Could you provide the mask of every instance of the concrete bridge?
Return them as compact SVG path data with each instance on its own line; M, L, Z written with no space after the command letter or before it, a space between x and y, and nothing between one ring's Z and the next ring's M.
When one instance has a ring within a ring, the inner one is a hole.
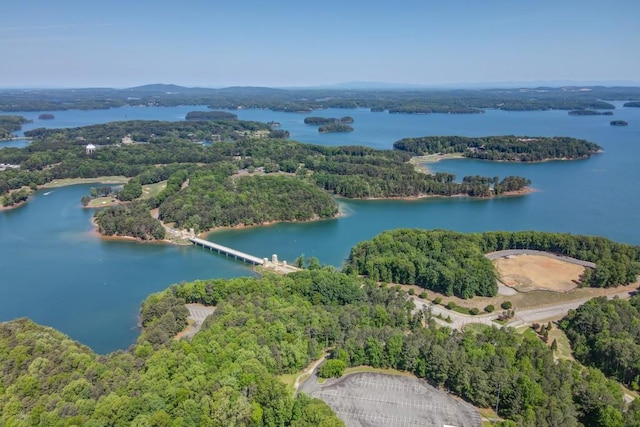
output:
M253 255L224 246L210 241L194 237L188 239L194 244L206 248L207 248L211 251L215 251L220 254L224 254L227 256L231 256L238 260L273 270L279 273L285 274L300 270L300 269L292 265L288 265L286 261L279 262L276 254L273 254L271 261L267 258L260 258Z
M210 250L214 250L221 254L224 254L228 256L232 256L237 259L241 260L244 262L248 262L254 265L264 265L266 258L259 258L249 254L206 240L194 237L189 239L193 244L201 246Z

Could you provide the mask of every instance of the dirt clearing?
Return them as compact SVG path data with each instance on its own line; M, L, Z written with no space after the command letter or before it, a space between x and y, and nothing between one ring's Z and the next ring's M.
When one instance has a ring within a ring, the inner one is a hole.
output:
M527 292L539 290L544 290L558 292L567 292L577 287L580 277L583 273L585 267L549 257L536 255L518 255L495 259L494 264L499 274L500 282L521 292Z

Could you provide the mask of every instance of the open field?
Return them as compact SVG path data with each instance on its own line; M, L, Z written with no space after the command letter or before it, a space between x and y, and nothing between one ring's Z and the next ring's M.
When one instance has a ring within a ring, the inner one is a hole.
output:
M302 391L327 403L349 427L366 427L384 426L395 427L424 426L431 427L449 425L464 427L482 426L480 414L474 407L452 396L429 385L426 381L410 376L387 375L379 373L366 372L348 375L341 378L328 380L323 384L318 384L315 375L303 384Z
M517 255L494 259L494 264L499 274L500 281L506 285L514 288L520 292L526 292L544 290L558 292L567 292L577 287L580 277L584 271L584 267L554 258L536 255Z

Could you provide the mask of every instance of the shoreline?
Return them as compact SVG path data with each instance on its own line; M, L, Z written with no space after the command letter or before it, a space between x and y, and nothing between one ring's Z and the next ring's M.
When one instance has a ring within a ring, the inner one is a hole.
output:
M556 161L567 161L588 160L593 155L603 154L605 150L601 149L581 157L571 158L564 157L562 158L551 158L531 161L511 160L502 160L484 159L472 157L467 157L462 153L453 153L443 154L439 153L420 156L415 156L411 157L408 163L413 164L418 171L429 174L434 174L427 165L435 163L444 160L451 160L462 159L477 160L489 162L522 164L535 164Z
M336 196L338 198L342 200L367 201L416 201L433 198L449 199L456 198L469 198L479 200L487 200L505 197L518 197L542 191L532 187L526 187L520 190L516 190L502 193L498 195L493 195L488 197L472 196L465 194L457 194L448 196L446 195L440 195L426 194L414 196L383 197L358 198L356 199Z
M4 206L0 206L0 212L10 211L18 208L27 204L31 198L31 196L30 195L27 199L12 205Z

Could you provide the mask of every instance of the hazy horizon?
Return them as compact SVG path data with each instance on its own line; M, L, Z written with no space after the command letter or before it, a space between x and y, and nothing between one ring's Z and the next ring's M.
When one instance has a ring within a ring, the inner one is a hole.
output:
M165 0L129 2L119 0L103 3L63 0L44 3L28 0L6 4L0 19L0 54L4 60L0 81L2 88L125 88L160 82L188 87L260 86L286 88L328 86L350 82L369 82L412 86L443 87L483 86L551 82L574 82L578 84L621 82L638 85L640 61L635 44L640 38L640 28L634 20L640 13L640 2L622 0L613 7L605 2L564 1L506 2L497 0L445 2L438 3L408 0L398 2L328 1L321 5L303 4L289 0L272 3L249 0L217 4L201 1L188 4Z

